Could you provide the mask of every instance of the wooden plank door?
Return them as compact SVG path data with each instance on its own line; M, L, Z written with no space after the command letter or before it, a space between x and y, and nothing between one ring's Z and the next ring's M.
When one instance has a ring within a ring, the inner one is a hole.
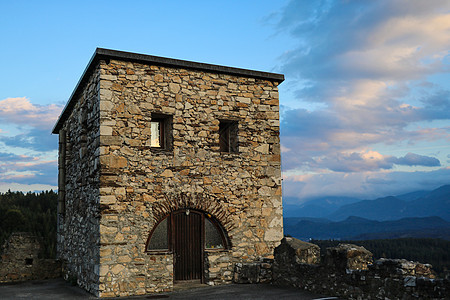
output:
M173 214L173 228L174 262L174 266L175 280L202 280L202 264L203 259L202 234L202 228L203 216L201 213L193 211L186 210L179 212Z

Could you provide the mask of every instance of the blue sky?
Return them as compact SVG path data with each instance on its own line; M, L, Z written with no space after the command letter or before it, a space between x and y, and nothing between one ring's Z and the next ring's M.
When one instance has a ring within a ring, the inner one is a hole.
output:
M96 47L99 47L286 74L286 81L280 85L282 159L283 167L283 194L291 203L317 196L335 195L371 198L422 189L433 189L450 181L450 1L387 1L126 1L0 1L1 72L0 77L0 193L9 189L23 191L57 188L57 137L49 133Z

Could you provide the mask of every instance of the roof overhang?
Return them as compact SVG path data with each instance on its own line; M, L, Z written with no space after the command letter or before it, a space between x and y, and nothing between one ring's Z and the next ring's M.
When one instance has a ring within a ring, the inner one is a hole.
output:
M222 73L237 76L255 78L267 80L280 83L284 80L284 74L279 74L231 67L176 59L155 56L128 52L114 50L101 48L97 48L90 60L61 114L52 131L53 134L58 134L64 122L70 114L76 103L77 96L82 89L85 82L89 79L89 75L96 66L100 60L116 60L134 62L145 64L169 67L191 69L213 73Z

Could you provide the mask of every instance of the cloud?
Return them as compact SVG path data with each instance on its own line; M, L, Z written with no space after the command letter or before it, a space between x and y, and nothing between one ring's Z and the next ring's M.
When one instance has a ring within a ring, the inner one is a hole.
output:
M426 74L448 70L448 66L442 63L442 57L448 55L450 22L448 12L450 5L447 1L436 1L423 5L423 1L393 1L389 0L372 2L358 1L308 1L291 1L283 12L282 17L278 25L279 30L289 30L299 41L300 47L285 54L286 63L284 68L287 73L311 79L359 79L363 78L381 80L414 79Z
M17 155L13 153L8 153L0 152L0 166L5 162L12 163L17 162L32 161L36 160L36 158L25 155Z
M331 171L334 172L361 172L387 170L393 169L395 165L410 166L438 167L442 165L437 158L411 153L409 153L402 157L398 157L385 155L375 151L367 151L363 152L355 152L347 153L343 152L333 153L327 153L321 156L317 156L311 157L307 160L302 161L302 166L310 171L317 172ZM290 153L283 155L289 157ZM290 168L286 166L285 170L289 170Z
M398 0L394 1L290 1L281 14L276 30L287 31L298 41L298 47L286 52L281 58L281 71L285 73L291 87L295 85L295 109L290 109L287 103L282 111L281 132L283 171L293 171L327 174L331 172L344 173L378 172L392 171L395 166L412 166L441 167L441 161L424 153L407 153L400 157L389 156L372 150L383 146L412 145L450 140L450 127L435 122L450 120L450 91L443 82L448 82L448 78L433 82L430 76L441 76L450 70L449 58L450 40L450 3L446 1L431 2ZM340 189L337 183L336 190Z
M404 157L398 158L393 157L388 159L390 161L398 165L415 166L425 166L432 167L441 166L440 161L437 159L433 157L424 156L412 153L407 153Z
M443 185L448 184L448 178L450 178L450 168L446 167L431 171L399 172L400 171L388 172L375 172L343 173L335 172L315 174L284 176L283 181L283 196L298 198L299 203L309 198L321 196L346 196L357 197L363 199L373 199L390 195L397 195L417 190L431 190Z
M26 97L19 97L17 98L8 98L0 101L0 123L10 123L18 125L24 125L45 130L50 130L55 123L62 109L62 106L54 104L46 105L40 105L32 104Z
M44 152L56 150L58 146L58 137L51 134L50 130L33 128L23 133L21 133L11 137L5 136L0 136L0 141L4 143L6 146L13 147L26 148L31 150Z
M25 184L34 184L38 182L41 184L55 185L57 181L57 160L44 160L39 157L34 157L23 155L18 155L11 153L6 153L2 152L0 155L0 182L18 183Z
M0 130L0 140L8 150L12 147L26 149L38 152L43 152L54 151L57 147L57 137L51 134L51 129L56 121L62 109L62 106L53 104L47 105L37 105L33 104L25 97L9 98L0 101L0 126L4 128Z

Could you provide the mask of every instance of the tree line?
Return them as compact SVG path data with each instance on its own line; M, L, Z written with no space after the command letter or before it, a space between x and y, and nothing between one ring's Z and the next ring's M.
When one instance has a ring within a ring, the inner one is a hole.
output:
M427 263L432 265L434 270L438 275L443 276L444 271L450 270L450 241L441 239L427 238L401 238L397 239L387 239L347 241L340 240L311 240L310 242L318 245L321 249L321 253L324 253L325 249L329 247L334 247L341 243L348 243L362 246L373 253L374 259L384 258L397 259L405 259L422 263Z
M26 193L9 191L5 193L0 193L0 248L9 237L12 232L29 232L34 234L40 238L42 242L43 250L41 254L43 258L56 258L57 204L58 194L51 190L37 193L30 192ZM383 258L403 258L409 260L432 264L434 269L438 274L442 275L445 270L450 270L450 241L440 239L424 238L403 238L399 239L388 239L366 240L350 241L328 240L312 240L309 242L319 245L323 254L327 247L332 247L336 246L340 243L349 243L359 245L364 247L373 253L374 259Z
M51 190L37 193L31 192L26 193L9 191L5 193L0 193L0 250L5 242L9 237L12 232L29 232L34 234L41 239L43 248L41 254L43 258L56 258L56 252L57 206L57 193Z

